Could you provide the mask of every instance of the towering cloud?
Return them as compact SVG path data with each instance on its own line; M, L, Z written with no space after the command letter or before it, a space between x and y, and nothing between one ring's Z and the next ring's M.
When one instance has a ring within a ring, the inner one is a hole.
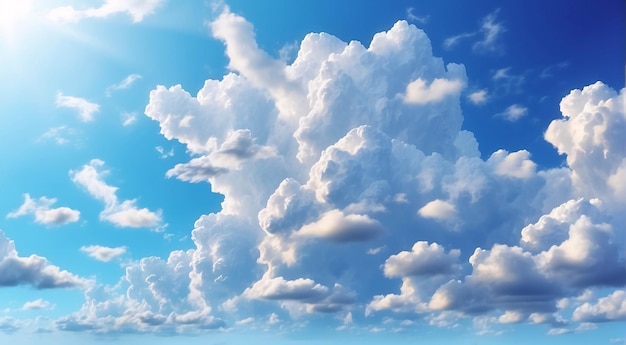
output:
M148 258L127 268L127 291L112 302L90 295L83 310L59 322L59 329L126 330L164 332L220 327L249 318L251 309L275 316L271 326L314 313L350 314L350 324L380 324L382 317L401 312L428 319L431 324L446 327L465 317L504 323L526 321L562 327L556 315L558 299L574 297L586 289L619 286L626 275L623 249L616 244L624 230L614 222L622 218L614 206L623 196L613 191L622 187L625 153L611 129L624 124L623 92L619 95L601 83L573 92L561 103L565 118L552 123L545 137L567 156L568 167L538 171L529 151L497 151L482 161L474 135L462 129L461 90L467 79L463 65L445 63L433 55L427 34L402 20L374 37L368 47L356 41L346 43L327 33L309 33L301 42L297 58L290 65L273 58L257 46L252 25L227 9L210 25L213 35L225 44L231 71L220 80L207 80L195 97L179 86L158 86L151 92L145 115L159 123L162 135L185 145L195 157L170 169L166 175L190 182L210 181L213 190L225 196L220 212L199 217L192 234L196 249L173 252L167 260ZM94 161L73 174L74 180L108 205L118 205L114 187L104 184L97 169L102 163ZM607 319L603 300L580 310L572 322ZM491 46L501 31L492 17L483 23L486 44Z

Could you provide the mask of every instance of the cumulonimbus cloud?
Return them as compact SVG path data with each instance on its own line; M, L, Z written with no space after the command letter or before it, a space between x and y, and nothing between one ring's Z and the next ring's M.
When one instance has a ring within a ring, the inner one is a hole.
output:
M566 96L560 106L565 117L551 123L545 138L567 157L567 166L540 170L527 151L497 151L483 161L473 134L462 129L460 87L468 83L464 67L434 58L427 34L402 20L387 31L376 34L368 46L355 41L346 43L329 34L310 33L303 38L297 58L290 64L273 58L257 46L252 24L227 9L209 26L215 38L224 41L231 71L220 80L208 80L195 97L180 86L158 86L151 92L145 115L158 122L164 137L182 142L193 155L189 162L174 167L166 174L190 182L209 181L213 191L224 195L222 210L199 218L192 233L195 249L172 252L167 259L145 258L127 268L128 290L106 295L116 300L114 308L103 299L90 299L83 309L58 322L60 329L114 332L116 323L137 331L158 332L178 324L212 328L250 318L249 309L276 316L273 328L313 313L342 315L312 318L309 322L337 320L339 327L349 312L351 323L400 330L406 313L440 327L453 327L459 319L470 318L484 327L525 321L567 331L570 324L612 318L605 307L584 306L574 318L572 310L557 310L557 301L572 299L586 290L616 289L624 281L624 251L614 241L623 234L621 206L625 199L612 188L620 187L626 154L621 138L607 128L625 128L624 95L599 82ZM115 188L103 183L97 161L72 174L75 180L108 205L118 205ZM499 36L494 19L483 22L485 41L491 44ZM595 303L602 306L619 301L617 297Z

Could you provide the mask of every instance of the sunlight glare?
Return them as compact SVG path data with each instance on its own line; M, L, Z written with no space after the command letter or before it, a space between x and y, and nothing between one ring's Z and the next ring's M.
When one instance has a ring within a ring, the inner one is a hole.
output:
M6 40L14 38L16 31L18 25L28 17L32 10L32 0L0 0L0 35Z

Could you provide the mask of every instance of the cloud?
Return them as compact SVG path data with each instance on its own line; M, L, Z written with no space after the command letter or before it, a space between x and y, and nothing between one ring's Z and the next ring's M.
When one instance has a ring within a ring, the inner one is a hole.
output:
M577 307L573 314L573 320L581 322L605 322L622 320L626 320L626 292L623 290L616 290L608 296L598 299L596 304L585 303L581 306Z
M71 96L65 96L62 92L58 92L56 98L56 105L59 109L60 107L72 109L77 111L79 115L79 119L83 122L90 122L94 120L94 114L99 112L100 107L97 103L92 103L82 98L75 97Z
M425 80L418 78L418 79L408 84L404 98L404 101L411 104L422 104L441 101L446 97L450 95L454 95L459 93L463 86L461 82L457 80L435 79L427 86Z
M345 215L341 211L333 210L323 214L319 220L313 223L306 224L295 233L296 236L318 238L322 238L338 242L366 241L383 233L382 225L377 221L370 218L366 215L352 214Z
M80 217L80 212L67 207L50 208L50 207L58 201L54 198L41 197L38 199L32 199L29 194L24 194L24 202L18 210L12 212L7 215L8 218L13 218L28 215L33 215L37 223L49 225L62 225L78 221Z
M36 289L69 288L83 287L89 284L87 280L78 277L65 270L60 270L59 267L49 264L46 258L34 254L27 257L19 257L13 241L6 237L5 233L0 230L0 287L5 287L23 285L29 285Z
M493 167L494 171L497 175L506 176L522 179L527 179L535 176L537 166L530 158L530 154L527 150L522 150L510 153L501 149L492 154L486 163Z
M426 24L430 20L430 16L429 15L421 16L415 14L415 9L412 7L408 8L407 7L406 13L408 21L409 21L421 24Z
M38 300L29 301L25 303L22 307L22 310L37 310L50 309L54 308L55 305L52 304L48 301L41 299L36 299Z
M464 40L478 37L478 39L473 43L472 48L475 52L485 53L486 52L498 52L502 50L501 37L506 30L502 22L498 22L498 17L499 9L497 9L483 18L482 18L480 27L477 31L467 32L445 38L443 45L445 49L451 49Z
M468 95L468 98L473 104L478 105L483 104L487 101L488 97L488 93L487 89L483 89L481 90L475 91Z
M22 326L21 322L18 320L12 317L1 317L0 320L0 331L6 334L12 334L19 330Z
M457 213L454 205L448 202L441 200L437 199L430 202L425 205L419 209L418 214L423 217L428 218L433 218L439 220L444 220L456 217Z
M451 49L464 39L469 38L476 36L477 32L471 32L469 33L464 33L452 36L449 37L445 39L443 44L444 48L449 49Z
M73 129L66 126L60 126L56 127L53 127L49 129L41 135L38 139L38 141L46 141L50 140L54 141L57 145L64 145L70 143L71 139L69 138L76 136L77 132Z
M134 112L124 112L121 114L122 124L124 127L129 126L133 124L137 121L137 114Z
M112 92L129 88L134 82L142 78L142 76L138 74L130 74L121 81L119 83L111 85L107 88L105 92L108 98L111 96Z
M492 78L494 82L497 91L503 92L504 94L517 93L522 93L522 86L525 81L524 75L516 75L510 73L512 67L507 67L496 70Z
M145 17L154 13L158 7L165 3L165 0L136 0L132 1L116 0L107 0L99 7L95 7L79 10L71 6L66 6L54 8L48 13L48 17L53 21L59 23L70 23L77 22L84 18L105 18L118 13L124 13L130 16L134 23L141 22Z
M105 162L98 159L93 159L79 170L70 170L70 176L73 182L86 189L89 194L95 198L105 203L105 208L100 214L100 219L110 222L117 226L138 228L141 227L156 227L160 225L162 221L160 211L155 212L151 211L146 208L138 208L136 205L136 199L119 201L116 194L118 188L109 185L104 182L103 177L107 175L109 171L105 171L98 170L104 166Z
M496 10L483 18L481 23L480 34L482 35L482 39L474 43L473 48L476 51L496 51L501 49L500 44L500 40L502 35L506 30L501 22L497 22L497 17L500 10Z
M160 158L163 159L170 157L172 157L174 154L174 149L172 148L168 151L166 152L164 148L161 146L156 146L155 149L160 155Z
M243 164L247 161L270 158L276 154L274 148L267 146L263 146L256 144L256 139L252 137L249 130L236 130L228 133L224 141L219 148L215 148L210 154L193 159L188 163L177 164L174 168L167 171L166 177L175 177L184 181L196 182L207 181L212 177L226 173L232 170L239 170Z
M430 243L423 241L418 241L413 246L410 252L403 251L395 255L390 256L385 262L384 267L385 276L390 277L421 276L425 276L443 274L450 274L459 270L458 261L460 251L455 249L446 254L441 246L436 243Z
M617 92L601 82L597 82L580 90L573 90L561 101L560 106L563 118L551 122L545 133L545 139L555 147L559 154L566 154L567 165L572 168L571 177L577 191L580 195L589 199L598 198L605 199L607 207L618 208L626 205L626 194L621 193L624 189L623 174L626 169L626 148L622 144L621 133L626 132L626 120L624 116L624 91Z
M224 195L221 211L199 217L192 232L193 249L172 252L167 259L145 258L128 266L123 285L101 293L90 293L82 309L57 322L58 329L97 332L197 332L236 323L259 314L280 316L282 327L336 323L339 328L348 312L365 329L380 325L391 314L448 327L474 327L480 333L499 333L501 324L526 321L563 329L572 321L572 311L583 302L575 299L588 290L619 289L624 265L623 248L616 245L623 236L623 215L618 206L622 196L613 192L613 186L622 188L619 177L626 154L618 136L604 128L623 128L623 96L600 84L568 95L561 104L565 116L551 124L545 138L568 157L566 166L544 170L532 161L530 151L496 151L484 160L473 133L463 130L460 90L433 97L433 80L468 82L464 67L433 56L427 34L403 20L375 35L368 47L356 41L346 43L329 34L310 33L302 39L297 57L291 62L273 58L257 45L252 24L226 9L208 26L215 38L224 42L230 71L219 80L207 80L194 96L179 86L156 86L144 113L157 122L164 137L185 144L190 161L172 167L166 174L189 182L209 182L213 192ZM107 205L119 205L114 188L103 182L98 161L85 165L82 186ZM406 86L418 80L424 81L422 103L405 103ZM559 309L564 300L573 301L571 307ZM369 317L359 319L360 310Z
M91 245L89 246L81 246L80 251L85 253L99 261L108 262L117 257L126 253L127 247L110 247L95 245Z
M508 121L511 122L515 122L527 115L528 111L528 108L518 104L513 104L505 109L504 112L497 114L497 116L502 117Z

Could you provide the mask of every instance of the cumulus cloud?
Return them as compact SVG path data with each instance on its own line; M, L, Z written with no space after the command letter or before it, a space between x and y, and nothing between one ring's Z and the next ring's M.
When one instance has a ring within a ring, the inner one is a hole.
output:
M523 179L532 178L535 174L536 165L530 158L530 154L527 150L522 150L510 153L501 149L492 154L486 163L493 167L495 173L499 175L513 177Z
M48 17L53 21L59 23L73 23L85 18L105 18L115 14L122 13L129 15L135 23L141 22L145 17L154 13L158 7L165 3L165 0L136 0L132 1L118 0L105 0L101 6L88 8L83 10L68 6L58 7L53 9L48 13Z
M561 101L560 106L563 118L551 122L545 134L545 139L558 149L559 154L566 154L568 166L572 167L571 174L572 180L578 192L582 196L590 199L598 197L606 199L607 206L619 208L626 203L626 194L620 192L624 190L624 175L626 163L626 148L623 144L621 136L626 130L626 118L624 114L624 89L619 93L599 81L580 90L573 90Z
M454 205L448 202L441 200L437 199L428 203L418 210L418 214L423 217L428 218L433 218L439 220L443 220L450 219L456 217L457 213Z
M26 302L22 307L22 310L36 310L51 309L55 306L48 301L42 299L38 299L36 300Z
M611 321L626 320L626 292L623 290L616 290L608 296L598 299L596 304L585 303L574 310L573 318L575 321L592 322L606 322Z
M136 205L136 199L119 201L116 194L118 188L107 184L102 178L108 174L108 170L101 170L105 163L98 159L93 159L79 170L70 170L70 176L73 182L86 189L89 194L100 201L104 202L105 208L100 214L100 218L121 227L131 227L135 228L144 227L157 227L162 223L161 211L153 212L146 208L138 208Z
M94 114L100 111L100 107L98 104L90 102L82 98L71 96L65 96L62 92L58 92L56 96L56 106L60 108L66 108L74 110L78 112L79 118L82 122L90 122L94 120Z
M415 243L410 251L403 251L395 255L390 256L385 262L384 267L384 272L387 277L422 276L445 274L452 274L460 268L457 264L460 253L459 249L455 249L446 254L441 246L436 243L429 244L423 240Z
M6 237L5 233L0 230L0 286L8 287L9 286L28 285L37 289L68 288L83 287L87 285L88 281L76 276L71 273L49 263L46 258L34 254L27 257L22 257L18 255L13 241Z
M29 194L24 194L24 202L17 210L12 212L7 215L8 218L13 218L28 215L33 215L36 222L48 225L62 225L78 221L80 217L80 212L67 207L50 208L50 207L58 201L54 198L41 197L38 199L31 198Z
M200 217L192 232L195 249L172 252L167 259L145 258L128 268L123 290L103 296L89 295L83 309L56 323L63 330L174 332L224 326L261 312L284 324L296 320L334 322L341 328L346 314L365 310L364 327L381 324L386 315L399 313L451 328L459 318L472 318L480 333L490 331L501 323L534 322L561 329L573 317L557 307L560 301L577 297L588 289L614 289L622 283L623 249L616 245L623 232L614 203L621 198L608 187L618 186L624 152L618 137L604 130L604 123L620 124L624 116L620 96L603 85L567 97L562 105L566 118L553 122L545 137L569 158L566 166L542 171L531 159L530 151L498 151L483 160L473 133L462 130L461 91L432 87L434 79L467 85L464 67L434 58L427 34L406 22L397 22L390 30L376 34L367 46L355 41L346 43L329 34L307 34L301 42L297 57L291 63L271 57L257 45L252 24L226 9L208 26L215 38L224 42L230 70L221 80L208 80L194 96L179 86L156 86L144 113L159 124L163 136L186 145L191 161L175 166L165 174L190 182L208 181L213 191L225 195L221 211ZM92 162L71 176L106 205L119 205L114 188L103 182L99 161ZM483 22L486 41L495 43L501 32L495 17ZM419 79L425 83L418 93L426 102L406 103L407 86ZM310 313L334 313L333 317L306 318ZM569 319L560 322L559 312ZM574 127L586 135L576 136Z
M442 101L447 96L459 93L464 84L457 80L449 80L437 78L427 85L426 81L420 78L417 79L408 84L404 98L405 102L409 103L422 104Z
M297 236L320 238L324 238L333 241L341 242L358 241L365 241L382 234L382 225L377 221L370 218L366 215L352 214L345 215L341 211L333 210L322 215L320 219L313 223L306 224L296 232Z
M82 246L79 251L86 253L91 257L103 262L108 262L117 257L126 253L127 247L110 247L95 245L88 246Z

